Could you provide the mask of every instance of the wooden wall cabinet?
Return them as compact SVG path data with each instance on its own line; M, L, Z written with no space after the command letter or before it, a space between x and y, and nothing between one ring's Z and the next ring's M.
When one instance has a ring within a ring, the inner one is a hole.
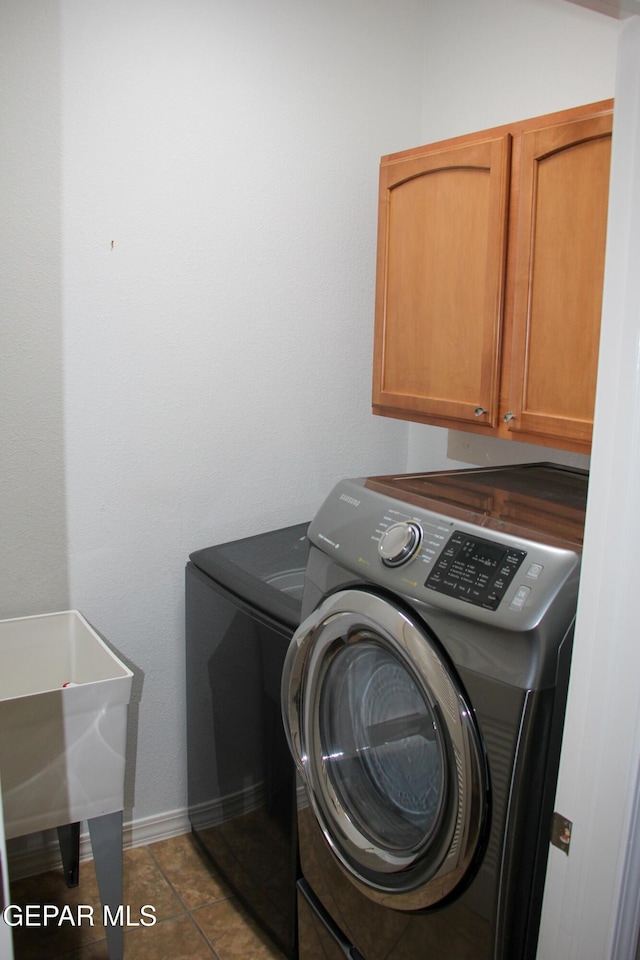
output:
M606 101L481 132L381 158L373 399L374 413L584 452L590 449L598 352L606 230L613 101Z

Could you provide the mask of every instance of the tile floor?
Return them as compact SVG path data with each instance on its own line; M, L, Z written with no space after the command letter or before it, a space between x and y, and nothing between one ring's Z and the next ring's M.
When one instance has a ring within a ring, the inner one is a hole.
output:
M190 835L186 835L124 851L124 903L130 906L130 921L135 923L151 913L141 914L139 909L145 905L155 906L155 925L131 927L124 932L125 960L285 960L283 955L252 920L206 861ZM105 935L100 918L100 904L93 862L81 862L79 887L72 889L66 887L61 868L38 876L11 882L11 902L18 905L41 904L69 905L77 917L77 905L92 906L95 925L87 923L88 909L82 924L40 927L13 927L15 960L108 960Z

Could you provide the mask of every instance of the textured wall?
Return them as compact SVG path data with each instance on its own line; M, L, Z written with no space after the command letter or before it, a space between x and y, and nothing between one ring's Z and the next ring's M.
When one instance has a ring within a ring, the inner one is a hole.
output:
M0 618L65 609L69 603L68 594L64 479L60 211L61 195L60 44L57 5L49 0L34 0L27 5L18 0L4 0L0 7L0 198L2 221L0 246Z
M303 4L296 0L116 0L88 4L83 0L62 0L62 48L64 305L69 554L72 600L144 675L137 739L135 819L177 809L185 804L183 570L191 549L309 518L338 477L403 467L406 457L406 424L375 419L369 414L378 156L419 136L423 0L357 0Z

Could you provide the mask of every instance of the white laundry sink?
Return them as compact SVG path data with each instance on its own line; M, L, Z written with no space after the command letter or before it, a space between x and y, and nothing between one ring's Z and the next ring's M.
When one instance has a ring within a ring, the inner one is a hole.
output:
M119 660L77 610L44 615L0 621L0 774L2 785L6 838L99 817L123 809L127 713L133 673Z

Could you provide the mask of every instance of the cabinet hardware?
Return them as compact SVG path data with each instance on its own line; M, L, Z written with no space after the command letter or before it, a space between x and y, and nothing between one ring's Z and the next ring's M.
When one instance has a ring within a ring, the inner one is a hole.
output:
M512 420L516 419L516 417L514 413L510 411L506 412L502 420L506 423L510 422Z
M487 413L487 411L484 407L480 406L477 406L474 411L475 417L479 417Z

